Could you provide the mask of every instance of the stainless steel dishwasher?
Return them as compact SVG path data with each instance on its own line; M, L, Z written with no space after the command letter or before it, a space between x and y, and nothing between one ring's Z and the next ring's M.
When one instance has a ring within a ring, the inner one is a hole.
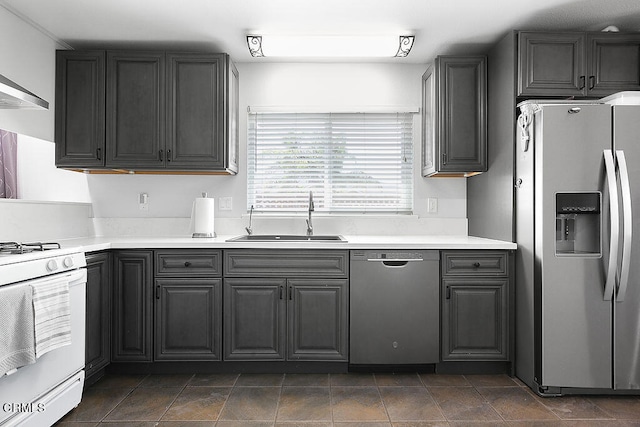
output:
M350 365L377 365L430 364L439 362L439 250L395 250L391 251L369 250L352 250L350 256Z

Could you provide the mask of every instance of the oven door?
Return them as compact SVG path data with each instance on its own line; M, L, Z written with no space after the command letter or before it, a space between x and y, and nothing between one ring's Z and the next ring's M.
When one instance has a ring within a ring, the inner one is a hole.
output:
M55 395L64 393L70 387L63 387L65 382L83 370L85 361L85 319L86 269L83 268L26 282L21 282L35 285L52 281L67 280L69 284L71 319L71 344L51 351L38 358L36 363L20 368L12 375L0 377L0 425L22 425L26 418L39 420L32 425L51 425L80 402L78 398L71 399L67 398L57 399ZM49 402L70 402L74 402L69 408L60 408ZM81 395L82 387L75 387L75 393Z

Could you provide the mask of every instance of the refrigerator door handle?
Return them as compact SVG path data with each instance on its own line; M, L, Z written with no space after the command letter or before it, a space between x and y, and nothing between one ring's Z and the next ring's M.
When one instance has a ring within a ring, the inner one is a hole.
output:
M627 165L624 151L616 150L616 156L620 177L620 183L622 196L623 220L623 247L620 274L619 285L616 301L624 301L628 285L630 266L630 260L632 244L632 223L633 219L632 214L631 195L630 184Z
M610 234L609 257L606 280L603 299L607 301L612 299L615 286L617 265L618 263L618 246L620 230L619 205L618 200L618 194L614 159L612 150L604 150L604 161L610 201L609 206L609 210L611 230Z

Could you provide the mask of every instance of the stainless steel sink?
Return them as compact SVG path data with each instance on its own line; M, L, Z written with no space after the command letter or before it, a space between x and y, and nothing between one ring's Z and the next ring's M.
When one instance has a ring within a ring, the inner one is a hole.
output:
M309 241L320 242L324 241L331 242L347 242L342 235L313 235L309 236L305 235L243 235L228 239L227 242L243 242L247 241L260 242L300 242Z

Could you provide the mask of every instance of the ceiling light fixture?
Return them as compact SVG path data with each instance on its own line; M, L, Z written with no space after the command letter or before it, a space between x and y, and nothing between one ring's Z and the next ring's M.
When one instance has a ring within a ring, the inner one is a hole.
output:
M380 57L407 57L414 43L415 36L287 36L280 36L272 35L268 36L254 35L247 35L247 43L250 54L254 57Z

